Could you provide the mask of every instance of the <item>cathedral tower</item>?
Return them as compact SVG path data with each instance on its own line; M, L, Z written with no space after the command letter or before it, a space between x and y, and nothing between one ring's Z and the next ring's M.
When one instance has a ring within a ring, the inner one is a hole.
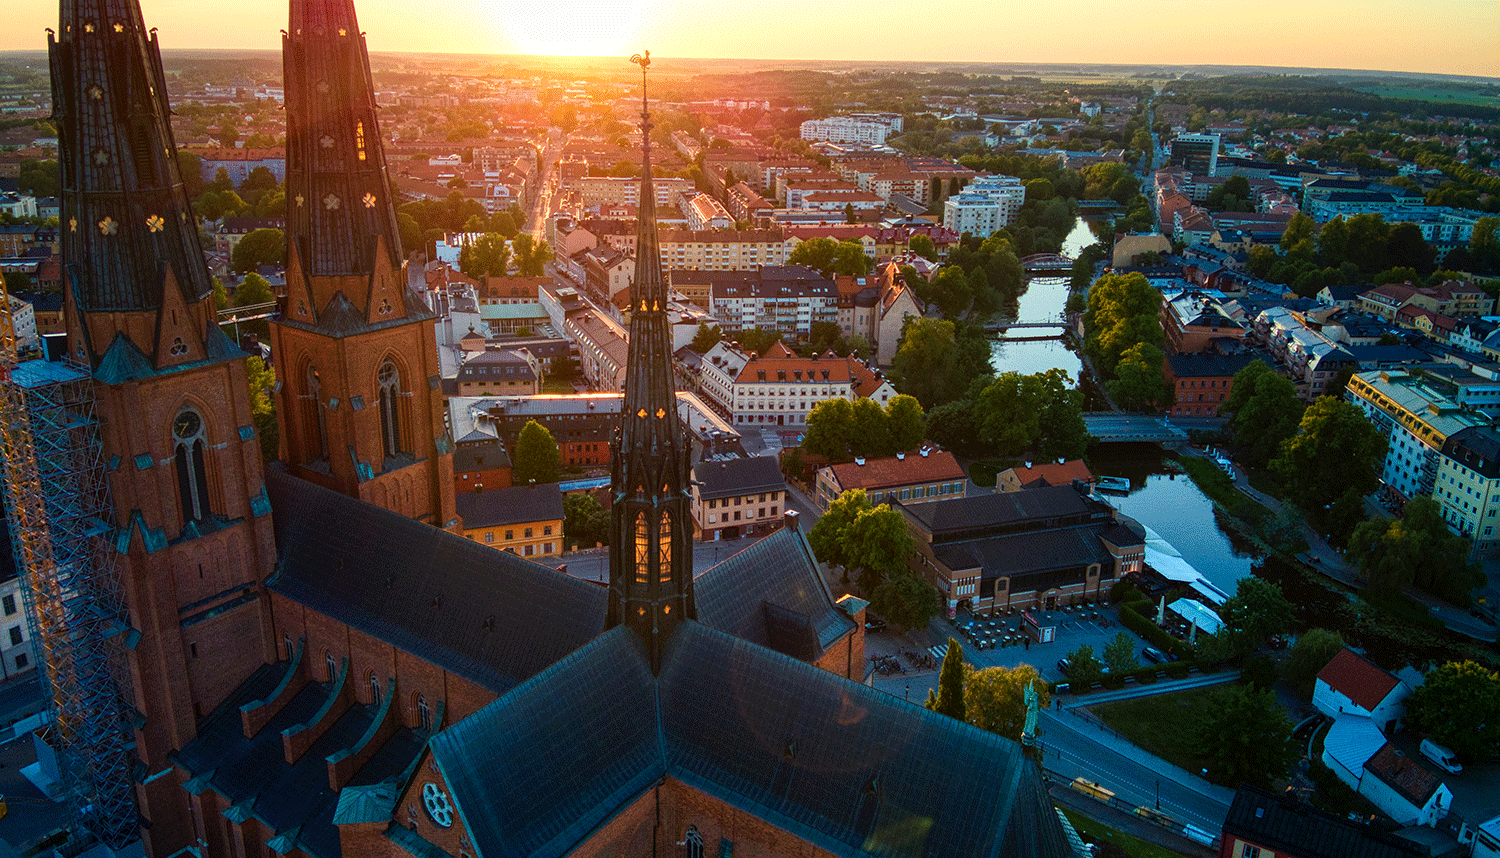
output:
M365 42L351 0L291 0L289 27L283 37L287 141L287 286L280 320L273 325L273 352L278 364L282 458L296 475L443 528L455 525L451 446L443 425L434 314L407 286L390 182L387 177Z
M660 266L650 154L650 120L644 84L650 52L631 58L641 66L643 78L642 108L643 174L640 198L635 277L631 289L632 308L627 373L620 425L612 438L612 492L608 626L627 624L647 642L653 669L659 669L664 641L674 626L695 615L692 591L692 548L689 498L690 459L678 416L671 357L671 340L667 317L667 292Z
M171 137L167 94L155 33L146 29L137 0L61 0L59 29L49 39L54 111L60 138L62 265L70 358L92 371L113 510L112 549L119 553L118 578L132 631L126 658L137 718L135 752L144 769L136 790L149 850L162 856L191 843L198 836L175 784L169 753L194 737L198 722L262 662L275 659L262 583L274 564L271 525L247 388L246 356L219 330L210 282Z

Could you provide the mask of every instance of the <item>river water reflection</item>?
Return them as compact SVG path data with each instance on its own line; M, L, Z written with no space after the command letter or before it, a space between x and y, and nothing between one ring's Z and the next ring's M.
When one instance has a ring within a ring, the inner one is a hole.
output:
M1027 341L992 341L991 361L996 373L1013 371L1023 374L1038 374L1053 368L1063 368L1077 384L1083 366L1079 358L1061 339ZM1002 308L1001 317L1008 322L1062 320L1068 292L1068 276L1032 278L1015 305ZM1074 259L1086 247L1096 241L1089 222L1079 218L1063 242L1062 253Z
M1108 500L1123 513L1152 529L1181 554L1183 558L1216 587L1229 595L1234 595L1239 579L1249 574L1262 556L1255 546L1239 536L1186 474L1171 472L1165 453L1153 445L1112 445L1095 445L1088 454L1094 475L1120 476L1130 479L1132 489L1128 495L1107 495Z

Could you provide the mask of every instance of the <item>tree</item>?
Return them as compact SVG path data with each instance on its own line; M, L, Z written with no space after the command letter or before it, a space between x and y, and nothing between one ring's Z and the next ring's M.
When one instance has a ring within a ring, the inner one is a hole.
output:
M803 265L816 270L826 277L838 274L862 276L868 273L872 260L865 255L863 247L856 241L840 242L826 236L801 241L788 255L787 265Z
M554 483L559 480L560 456L557 445L550 431L534 420L529 420L518 434L512 468L513 480L518 485Z
M972 725L1016 741L1020 741L1026 718L1025 692L1028 685L1033 686L1039 696L1039 707L1045 710L1051 701L1049 685L1032 665L1022 663L1013 668L999 667L977 669L965 664L964 681L964 699L968 723Z
M702 356L724 338L720 325L709 326L706 322L701 322L698 330L688 347Z
M1423 236L1419 227L1413 223L1404 222L1393 225L1388 234L1386 248L1392 267L1405 267L1413 269L1420 274L1427 274L1435 269L1436 251L1431 247ZM1412 282L1421 282L1414 278Z
M228 174L227 169L223 167L219 167L215 172L214 177L207 188L212 191L221 192L233 190L234 186Z
M530 234L522 232L516 235L512 242L512 248L519 275L525 277L536 277L543 276L545 272L545 264L552 258L552 250L546 241L536 242Z
M924 581L909 573L901 572L893 575L886 581L880 584L871 595L872 608L884 618L903 630L924 627L940 608L939 593Z
M850 457L850 446L854 439L855 423L854 405L847 400L840 398L832 398L816 403L809 413L801 447L805 452L826 457L832 461L847 461Z
M912 236L908 242L908 249L911 253L933 262L937 261L938 255L936 248L930 237L924 234L919 233Z
M989 344L978 329L961 327L950 321L926 318L909 317L904 324L900 345L893 359L892 371L898 391L915 397L926 410L959 398L974 378L991 374Z
M895 452L891 439L888 423L885 413L879 404L867 398L859 398L852 403L852 422L850 440L850 451L854 456L871 458L889 456Z
M1103 673L1103 666L1095 655L1092 647L1088 645L1082 645L1067 656L1068 666L1066 673L1069 681L1085 689L1101 679Z
M872 575L886 578L904 570L906 561L914 552L914 539L907 530L904 517L886 503L869 509L860 511L844 530L841 536L843 554L847 568L862 570L862 586L872 580ZM876 587L866 587L867 591L873 591Z
M971 305L974 296L970 281L963 268L957 265L948 265L940 269L933 280L929 290L933 302L937 304L946 319L955 319L963 315Z
M1312 242L1317 228L1314 220L1306 214L1299 211L1289 221L1284 231L1280 242L1280 246L1283 253L1289 255L1304 250L1310 254L1313 247Z
M236 143L240 138L239 131L233 123L225 121L221 125L216 137L220 146L226 148L234 148Z
M1408 723L1455 752L1460 758L1474 762L1487 762L1500 752L1500 673L1473 661L1443 663L1428 671L1423 685L1416 690L1407 702Z
M180 172L182 176L186 193L190 199L195 199L202 194L206 187L206 183L202 176L202 160L197 154L178 149L177 158Z
M860 514L873 508L864 489L854 489L843 492L833 500L808 534L808 542L818 560L831 566L842 566L847 569L850 565L845 548L844 533Z
M1127 632L1121 631L1104 647L1103 654L1104 663L1113 673L1118 674L1136 668L1138 664L1135 648L1135 639Z
M1041 394L1034 376L1024 376L1016 372L1006 372L998 375L986 385L975 401L974 412L980 425L981 441L1002 456L1017 456L1036 443L1041 434Z
M1085 314L1085 349L1107 377L1113 377L1117 364L1124 352L1140 342L1160 346L1165 340L1159 319L1161 295L1141 273L1132 273L1127 275L1111 274L1099 278L1089 291L1088 308Z
M263 166L257 166L250 171L240 185L238 190L246 196L250 192L260 191L261 192L268 191L277 187L279 183L274 174L267 168Z
M1363 495L1374 491L1379 486L1379 471L1387 450L1387 442L1355 404L1323 396L1307 409L1300 421L1297 434L1283 442L1280 453L1269 465L1282 481L1288 496L1302 508L1316 516L1347 490L1352 489Z
M1248 783L1265 789L1283 777L1298 755L1298 749L1291 743L1291 723L1270 689L1259 689L1237 684L1210 693L1193 738L1206 760L1210 779L1221 784Z
M197 214L207 220L217 221L226 216L234 216L248 209L248 205L233 190L215 191L211 190L203 194L199 199L196 206Z
M1449 530L1443 518L1440 503L1429 496L1423 495L1414 498L1404 506L1401 519L1374 518L1360 523L1353 530L1347 550L1349 561L1358 568L1370 586L1378 590L1393 590L1412 585L1460 605L1468 605L1472 588L1484 582L1484 575L1478 566L1469 562L1470 541Z
M264 463L275 461L279 454L279 427L276 417L275 399L272 393L276 383L276 372L257 356L252 356L246 361L247 381L253 422Z
M604 509L596 497L590 493L569 494L564 499L564 519L563 526L564 538L568 541L586 547L608 542L609 513Z
M268 281L257 273L247 273L235 290L233 306L237 308L263 305L276 301L276 296ZM264 319L239 323L240 333L252 333L264 339L269 337L269 325Z
M934 706L929 707L936 712L963 721L967 720L965 696L964 665L961 646L955 638L949 637L948 648L942 664Z
M1287 679L1306 696L1311 696L1316 676L1345 645L1343 638L1337 631L1320 628L1313 628L1302 634L1290 651L1283 669Z
M1219 609L1239 653L1249 652L1266 644L1272 637L1285 633L1290 629L1293 618L1293 608L1276 584L1252 575L1239 579L1235 594Z
M1160 348L1141 341L1125 351L1116 367L1117 378L1105 384L1110 395L1122 408L1133 411L1158 410L1160 406L1172 400L1173 391L1163 374L1164 354Z
M1282 442L1296 433L1304 408L1291 381L1279 375L1264 361L1254 360L1235 374L1229 396L1219 411L1231 415L1227 425L1243 460L1254 467L1264 467L1279 452Z
M494 276L498 277L507 275L510 264L510 249L505 237L497 233L485 233L461 248L459 256L459 267L462 272L471 277Z
M903 394L891 399L887 404L885 411L891 443L894 449L900 451L909 451L917 448L925 436L926 428L924 414L921 404L913 397Z
M231 268L236 274L255 270L264 265L277 265L285 263L286 247L286 238L282 230L271 228L262 228L250 232L236 243L231 253Z

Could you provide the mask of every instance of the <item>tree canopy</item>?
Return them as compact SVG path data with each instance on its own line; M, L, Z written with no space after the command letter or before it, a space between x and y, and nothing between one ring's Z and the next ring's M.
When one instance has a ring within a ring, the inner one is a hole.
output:
M1230 414L1227 427L1232 435L1240 458L1247 464L1259 468L1264 467L1279 453L1282 443L1297 432L1304 408L1291 381L1277 373L1264 361L1254 360L1235 374L1228 399L1221 405L1220 412Z
M1298 750L1291 741L1291 726L1285 712L1270 689L1256 689L1246 685L1232 685L1212 692L1202 710L1194 739L1199 751L1206 760L1210 779L1221 784L1249 783L1267 789L1283 778L1298 755Z
M1484 582L1484 574L1478 566L1469 562L1470 542L1449 530L1443 519L1439 502L1429 496L1423 495L1414 498L1404 506L1401 519L1371 518L1357 525L1349 539L1347 555L1373 589L1389 591L1412 585L1460 605L1467 605L1473 588Z
M507 275L511 260L510 248L505 237L498 233L485 233L461 248L459 256L459 269L466 275L471 277L494 276L498 277Z
M874 262L865 253L862 245L852 240L840 242L828 237L817 237L800 242L787 257L788 265L803 265L816 270L826 277L838 275L865 276Z
M1455 752L1461 759L1477 762L1489 761L1500 752L1500 673L1473 661L1443 663L1428 671L1423 685L1416 690L1407 702L1407 723Z
M1089 290L1088 307L1085 313L1085 349L1105 376L1113 378L1120 360L1127 350L1142 342L1159 347L1165 340L1159 317L1161 295L1141 273L1132 273L1127 275L1108 274L1098 279Z
M1307 696L1311 696L1316 676L1345 645L1343 638L1337 631L1320 628L1313 628L1302 634L1292 648L1283 669L1288 680Z
M1021 663L1012 668L1000 667L978 669L966 664L964 672L964 697L967 720L972 725L1016 741L1020 741L1026 718L1025 689L1031 684L1039 696L1039 707L1045 709L1051 702L1050 686L1032 665Z
M1139 342L1122 353L1120 360L1116 366L1116 378L1106 383L1106 388L1116 403L1126 410L1154 412L1173 401L1174 391L1165 378L1163 371L1165 355L1161 349L1147 342Z
M915 449L925 435L925 422L921 405L912 396L898 395L889 402L883 410L871 399L859 399L853 402L840 398L833 398L817 403L809 414L802 445L805 452L823 456L835 462L846 461L854 457L883 457Z
M941 667L936 695L930 708L934 711L961 721L967 721L965 693L965 672L961 646L955 638L949 637L948 648Z
M529 420L518 434L512 466L513 482L518 485L553 483L559 481L560 454L556 443L550 431L534 420Z
M1225 622L1225 629L1231 636L1239 653L1249 652L1266 644L1272 637L1286 633L1291 627L1294 609L1277 584L1252 575L1241 578L1238 582L1236 592L1219 610Z
M1350 490L1364 496L1378 488L1380 470L1389 444L1355 404L1324 395L1307 409L1300 420L1297 434L1283 442L1280 453L1269 465L1280 478L1288 496L1302 508L1316 515Z
M979 328L938 319L909 317L904 324L900 345L892 363L892 375L897 389L916 398L924 409L930 410L938 405L960 399L974 378L991 376L990 345Z

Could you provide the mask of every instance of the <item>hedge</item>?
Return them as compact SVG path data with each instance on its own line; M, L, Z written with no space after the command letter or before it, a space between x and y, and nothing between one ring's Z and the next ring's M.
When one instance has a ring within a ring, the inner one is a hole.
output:
M1159 627L1151 620L1141 614L1138 606L1145 606L1148 611L1151 603L1144 601L1123 604L1118 607L1121 623L1142 637L1165 653L1174 653L1180 658L1192 656L1192 648L1184 641L1171 635Z

